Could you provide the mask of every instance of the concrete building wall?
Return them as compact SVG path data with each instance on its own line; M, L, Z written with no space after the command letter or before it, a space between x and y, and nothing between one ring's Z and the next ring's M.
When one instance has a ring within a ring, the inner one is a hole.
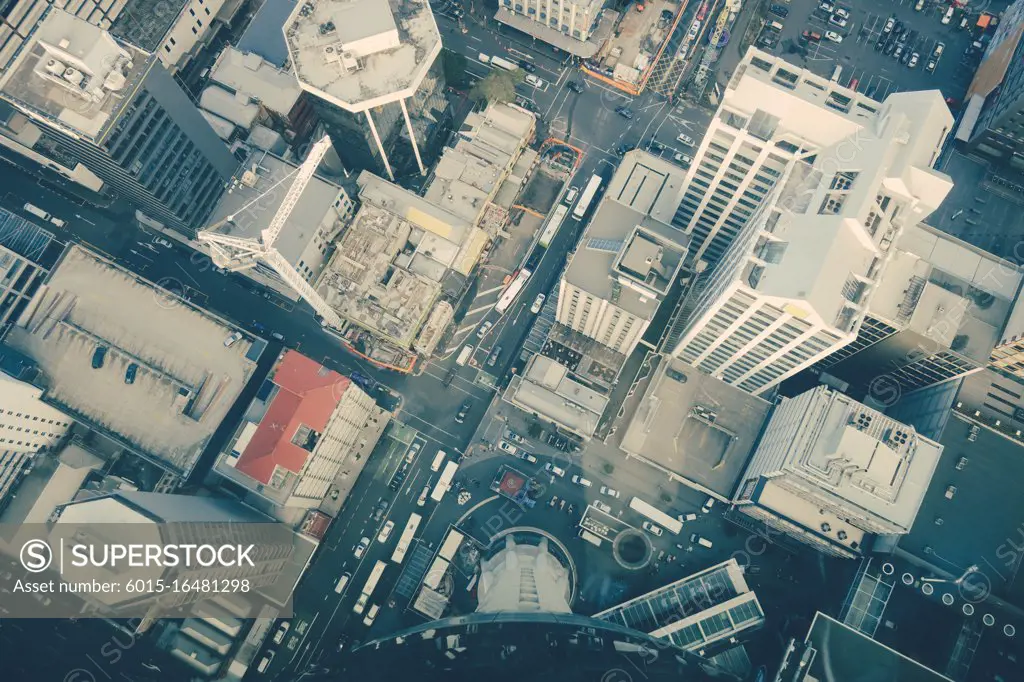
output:
M73 422L70 417L41 401L42 390L0 373L0 451L33 453L42 449L55 446L66 434Z
M603 0L501 0L502 6L531 20L557 30L566 35L582 41L587 41L597 21L604 3Z

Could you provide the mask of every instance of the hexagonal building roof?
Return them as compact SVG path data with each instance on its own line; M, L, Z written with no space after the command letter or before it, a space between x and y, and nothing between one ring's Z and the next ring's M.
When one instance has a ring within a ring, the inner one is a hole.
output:
M298 4L283 28L294 72L302 88L348 111L358 112L409 97L415 92L441 49L441 37L427 0L310 0Z

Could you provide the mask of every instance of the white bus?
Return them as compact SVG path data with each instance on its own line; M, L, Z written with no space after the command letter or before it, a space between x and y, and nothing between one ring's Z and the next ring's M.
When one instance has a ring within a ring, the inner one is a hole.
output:
M573 216L578 219L582 219L585 215L589 207L602 183L601 177L596 174L592 176L582 194L573 211Z
M452 528L446 537L438 554L439 557L451 561L454 557L464 538L464 535Z
M468 361L472 355L474 350L474 346L469 344L464 346L456 360L456 364L459 366L465 366Z
M490 64L501 68L508 71L514 71L520 68L518 64L498 56L492 56L490 59Z
M439 503L450 487L458 466L457 462L449 461L442 472L440 477L431 494L431 499Z
M416 532L421 521L420 514L412 513L399 539L395 550L391 557L391 561L401 565L405 555L409 548Z
M842 72L842 65L837 65L834 70L831 79L832 82L838 82L840 76Z
M356 614L362 614L372 595L387 565L384 561L378 560L372 570L353 609Z
M517 274L509 284L499 298L494 308L499 314L503 314L511 306L522 290L531 275L531 271L523 267Z
M540 246L547 248L559 230L568 211L568 207L563 204L559 204L548 221L547 225L543 231L539 240Z
M652 522L677 535L682 531L682 523L677 519L670 516L637 497L633 497L630 502L629 507Z

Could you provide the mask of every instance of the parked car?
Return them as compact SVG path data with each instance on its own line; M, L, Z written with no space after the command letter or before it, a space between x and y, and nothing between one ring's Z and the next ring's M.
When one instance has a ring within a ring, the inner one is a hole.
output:
M902 44L897 44L894 50L891 55L894 59L899 60L901 59L904 53L904 48Z
M497 362L500 357L502 350L502 346L498 345L498 346L493 347L486 361L486 365L489 367L495 366Z
M715 500L714 498L709 496L706 500L701 509L702 513L707 514L712 510Z
M275 632L273 639L273 644L280 644L283 640L289 630L290 626L290 621L282 621Z
M920 56L918 52L913 52L911 56L907 65L910 68L915 68L919 62Z
M652 534L658 537L662 536L663 531L660 527L655 525L649 521L644 521L642 524L643 529Z
M607 486L601 486L600 491L601 494L611 497L616 499L620 497L620 492L614 489Z
M890 17L886 22L883 28L883 34L887 35L887 34L891 33L895 26L896 21L894 17Z
M904 65L908 65L913 53L910 49L906 49L902 51L902 55L900 58L900 63Z
M845 8L837 5L833 11L834 16L835 15L849 20L850 16L849 10Z
M533 454L520 450L515 456L527 462L535 464L538 462L537 458Z
M393 529L394 529L395 523L393 520L388 520L382 528L378 535L377 539L379 543L384 543L388 540Z
M370 543L370 538L363 536L357 546L354 549L354 557L357 559L361 559L364 554Z
M604 513L609 514L612 512L612 508L607 504L598 500L596 500L591 503L595 508Z
M624 118L628 120L632 119L634 115L631 109L625 106L620 106L615 109L615 112Z
M535 314L539 313L546 299L546 295L542 293L537 295L530 309L531 313Z
M690 156L680 153L674 153L673 159L678 163L684 166L690 166L692 163L692 159Z
M822 11L830 14L834 12L835 8L833 4L829 2L824 1L819 3L818 9Z
M489 332L494 323L488 320L483 323L478 329L476 334L477 338L482 339Z
M788 16L788 8L783 5L774 4L770 6L770 12L784 18Z
M695 146L695 140L692 138L684 134L679 134L676 139L678 143L691 147Z
M500 440L498 446L500 450L510 455L514 455L518 452L518 448L505 440Z
M822 35L819 33L814 31L804 30L801 35L805 39L809 41L817 42L822 39Z
M544 470L550 473L559 477L564 477L566 472L562 469L549 462L545 465Z
M368 610L366 615L363 620L364 625L368 627L372 626L375 619L380 610L380 606L377 604L372 604Z
M654 153L659 154L665 151L666 147L661 143L653 139L648 142L648 150Z
M694 521L698 518L696 513L691 512L684 514L680 514L676 517L682 523Z
M524 79L527 84L536 88L545 88L545 81L542 79L532 74L527 74Z
M703 537L696 533L690 535L690 542L699 545L708 549L713 548L713 543L709 540Z
M932 53L932 57L937 60L942 54L944 50L945 46L943 42L938 42L935 46Z
M951 5L947 9L940 22L944 25L948 25L952 19L955 11L955 7Z
M898 47L897 43L894 41L890 41L885 45L884 52L885 56L894 56L895 51Z
M260 662L256 670L260 673L264 673L268 668L273 660L275 655L275 651L269 651Z
M533 73L536 71L536 67L533 64L526 60L519 60L518 63L519 67L528 73Z
M579 475L573 475L571 479L573 483L578 485L582 487L588 488L592 486L592 482L585 478Z
M522 444L526 443L526 439L522 436L514 431L508 430L506 433L506 437L514 442Z
M125 384L129 385L134 384L139 366L133 362L127 367L126 372L124 379Z
M847 25L847 19L836 15L831 15L829 18L829 23L844 29Z
M837 44L843 42L843 36L833 31L826 31L824 35L826 39Z
M93 353L91 364L93 369L99 369L103 367L108 348L104 346L98 346Z

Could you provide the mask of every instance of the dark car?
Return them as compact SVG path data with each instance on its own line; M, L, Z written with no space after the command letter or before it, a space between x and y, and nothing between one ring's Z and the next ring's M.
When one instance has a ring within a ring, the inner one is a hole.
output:
M108 350L106 346L100 346L96 348L92 357L92 369L99 369L103 367L106 354Z
M884 54L887 56L892 56L898 44L894 41L892 41L887 43L884 50Z
M664 145L656 140L651 140L648 146L649 151L659 154L663 152L666 149Z
M913 52L909 49L905 49L902 54L900 60L901 64L906 65L910 62Z
M464 423L466 417L468 413L472 406L472 403L469 401L465 401L461 406L456 416L455 421L460 424Z
M374 521L379 521L387 510L389 505L389 501L385 498L381 498L378 503L373 516Z
M353 371L350 375L351 380L365 390L371 390L376 382L371 378L358 371Z
M498 345L493 348L487 359L486 364L489 367L493 367L497 362L501 354L502 350L502 346Z
M615 112L624 118L628 120L632 119L634 115L631 109L625 106L620 106L615 109Z
M131 363L128 367L124 379L125 383L129 385L134 384L138 369L138 365L135 363Z
M519 60L518 63L519 67L528 73L534 73L537 67L528 61L524 60Z
M615 151L617 156L623 156L631 150L631 146L625 143L618 145Z
M770 12L775 14L783 18L788 16L788 8L782 5L774 4L770 6Z
M583 92L583 88L581 84L575 81L570 80L566 82L566 87L573 92L579 94Z
M453 367L449 369L444 378L442 382L443 386L448 387L452 382L457 372L457 367Z

